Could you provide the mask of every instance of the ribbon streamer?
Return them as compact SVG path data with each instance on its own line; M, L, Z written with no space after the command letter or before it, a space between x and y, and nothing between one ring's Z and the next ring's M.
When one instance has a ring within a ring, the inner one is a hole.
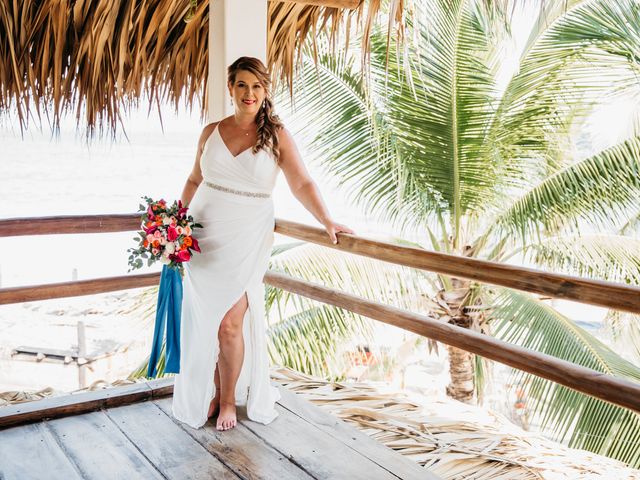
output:
M158 362L164 341L165 345L165 364L164 373L179 373L180 367L180 334L181 308L183 293L182 277L177 270L164 265L162 270L158 295L153 343L148 366L147 377L157 377ZM166 323L166 343L164 337Z

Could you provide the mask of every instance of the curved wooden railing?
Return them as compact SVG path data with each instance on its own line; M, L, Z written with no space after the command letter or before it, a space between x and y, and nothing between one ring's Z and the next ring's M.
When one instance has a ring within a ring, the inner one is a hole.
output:
M428 317L371 301L343 292L269 271L264 278L265 283L390 324L441 342L511 366L614 404L640 412L640 384L618 378L462 328L432 320ZM640 288L627 285L587 279L452 255L401 246L348 234L339 234L340 242L336 246L331 242L323 229L278 219L275 231L281 234L328 247L385 261L453 276L610 308L640 313ZM138 230L140 221L137 214L121 215L74 216L0 220L0 236L7 236L74 233L95 233ZM0 304L4 304L97 293L155 285L159 280L159 273L152 273L43 285L0 289Z

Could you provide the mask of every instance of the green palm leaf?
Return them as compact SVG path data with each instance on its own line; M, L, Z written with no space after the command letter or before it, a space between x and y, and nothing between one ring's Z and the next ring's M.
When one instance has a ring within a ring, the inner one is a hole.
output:
M497 121L492 130L492 138L500 155L525 160L538 159L537 163L527 162L533 172L543 176L566 164L572 158L565 158L568 135L573 124L580 124L597 104L606 102L614 94L619 95L623 92L637 92L637 78L639 67L635 53L640 49L640 12L636 1L626 0L618 1L547 1L534 27L520 63L518 74L513 77L505 91L498 108Z
M610 310L604 320L601 331L607 339L612 348L633 363L640 366L640 315L617 311Z
M636 285L640 285L640 240L616 235L572 235L568 236L546 238L538 243L532 244L525 248L526 257L536 264L545 266L555 272L562 271L575 275Z
M533 413L540 419L541 425L561 441L567 441L569 446L588 450L615 458L634 466L640 465L640 441L637 436L640 429L640 415L631 411L585 395L541 378L518 371L515 375L525 386L528 396L533 400ZM593 336L553 309L528 295L500 288L491 313L491 320L497 338L590 368L603 373L640 383L640 368L630 363Z
M292 301L296 304L295 313L269 327L267 333L269 337L268 348L269 356L274 364L287 366L303 373L334 379L342 379L349 366L345 359L338 356L339 349L342 344L355 336L370 341L370 325L361 318L347 311L341 310L325 305L308 305L312 302L293 296Z
M600 228L616 226L629 218L629 208L635 205L640 194L640 137L635 137L570 166L545 179L518 199L503 213L496 223L509 232L520 233L523 239L540 232L541 227L550 232L556 232L564 229L579 230L581 221Z

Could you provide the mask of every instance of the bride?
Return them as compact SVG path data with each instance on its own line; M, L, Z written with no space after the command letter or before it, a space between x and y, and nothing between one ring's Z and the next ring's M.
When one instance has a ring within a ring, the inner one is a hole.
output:
M197 222L204 226L197 232L201 251L185 267L181 330L181 371L176 376L172 411L176 418L198 429L211 417L217 416L216 429L227 430L236 426L236 405L247 405L247 418L267 424L276 418L275 402L279 399L279 392L270 384L264 312L264 287L262 283L273 243L274 216L271 195L279 171L283 171L292 194L324 227L332 242L337 243L337 233L354 233L351 229L334 221L329 214L317 186L306 169L291 135L273 112L269 73L261 60L250 57L241 57L228 67L228 87L235 110L234 114L204 127L200 137L194 167L185 184L181 199Z

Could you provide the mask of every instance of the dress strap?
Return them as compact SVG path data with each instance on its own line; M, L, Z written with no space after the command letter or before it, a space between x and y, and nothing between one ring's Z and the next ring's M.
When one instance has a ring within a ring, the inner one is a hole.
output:
M204 148L214 131L217 130L218 126L220 122L219 121L217 122L213 122L204 127L204 129L206 129L210 127L213 127L207 134L199 148L199 152L200 156L203 152Z

